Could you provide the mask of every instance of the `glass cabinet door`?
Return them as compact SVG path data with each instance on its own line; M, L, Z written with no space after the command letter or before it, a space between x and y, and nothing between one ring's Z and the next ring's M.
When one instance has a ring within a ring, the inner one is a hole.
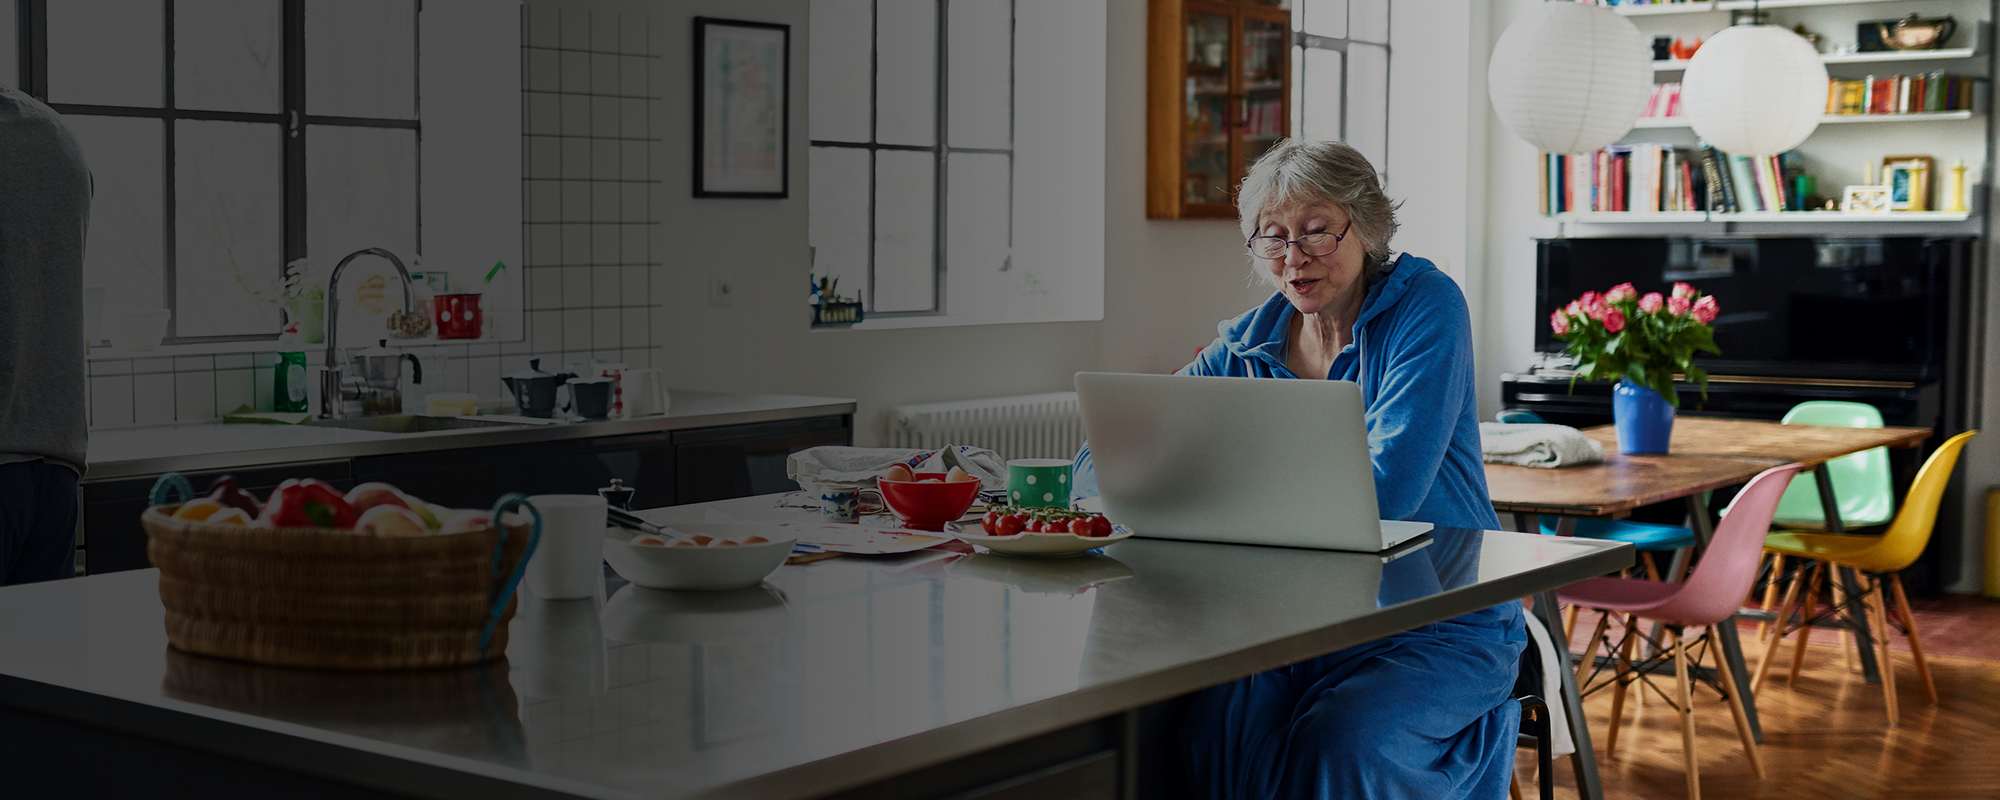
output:
M1226 13L1190 9L1186 15L1185 94L1183 106L1181 189L1185 206L1225 206L1230 202L1232 113L1231 74L1236 55L1232 46L1232 17Z
M1285 136L1290 122L1288 109L1290 66L1290 28L1288 16L1263 17L1247 15L1241 21L1240 78L1235 135L1236 175L1247 173L1248 166Z

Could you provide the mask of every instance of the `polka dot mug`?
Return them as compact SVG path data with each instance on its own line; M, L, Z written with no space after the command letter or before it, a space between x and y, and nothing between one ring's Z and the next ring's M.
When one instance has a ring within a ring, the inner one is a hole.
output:
M1029 508L1051 508L1068 509L1071 504L1071 461L1057 459L1015 459L1007 462L1008 474L1008 501L1013 506Z

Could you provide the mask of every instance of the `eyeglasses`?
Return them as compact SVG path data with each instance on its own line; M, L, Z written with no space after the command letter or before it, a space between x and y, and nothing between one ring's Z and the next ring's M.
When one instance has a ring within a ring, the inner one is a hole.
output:
M1344 240L1352 224L1350 219L1339 234L1315 233L1289 240L1281 236L1257 236L1246 240L1246 246L1254 256L1264 259L1283 259L1292 245L1296 244L1304 255L1311 257L1324 257L1334 254Z

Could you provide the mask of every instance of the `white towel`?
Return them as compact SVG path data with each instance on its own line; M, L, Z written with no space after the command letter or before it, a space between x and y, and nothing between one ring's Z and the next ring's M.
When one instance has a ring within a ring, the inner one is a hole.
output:
M1566 658L1558 654L1547 629L1535 613L1524 613L1532 645L1539 654L1542 667L1542 679L1541 696L1549 711L1551 735L1550 750L1553 757L1569 756L1576 750L1563 701L1558 670L1566 672L1571 669Z
M947 472L952 466L960 467L982 482L982 489L992 491L1005 490L1008 477L1004 460L991 450L963 445L956 445L934 450L832 446L814 447L791 454L787 460L787 476L805 489L816 490L821 487L874 488L876 477L893 465L901 464L917 472Z
M1604 454L1600 445L1574 428L1551 424L1517 424L1482 422L1480 428L1484 461L1538 468L1555 468L1603 462Z

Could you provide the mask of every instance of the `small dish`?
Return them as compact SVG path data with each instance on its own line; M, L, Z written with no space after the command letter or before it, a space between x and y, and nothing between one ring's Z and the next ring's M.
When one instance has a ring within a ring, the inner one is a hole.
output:
M1132 537L1134 532L1121 526L1114 527L1114 532L1109 537L1085 537L1070 533L1022 533L1009 536L987 535L975 525L953 526L947 531L961 541L987 548L991 552L1001 555L1052 558L1073 557Z
M704 534L719 539L740 539L759 534L771 540L763 543L730 546L674 547L635 546L629 542L629 532L614 528L603 541L604 557L616 573L634 585L657 589L712 591L755 587L782 565L791 552L796 537L775 533L769 526L744 524L707 524L681 530L690 535Z

